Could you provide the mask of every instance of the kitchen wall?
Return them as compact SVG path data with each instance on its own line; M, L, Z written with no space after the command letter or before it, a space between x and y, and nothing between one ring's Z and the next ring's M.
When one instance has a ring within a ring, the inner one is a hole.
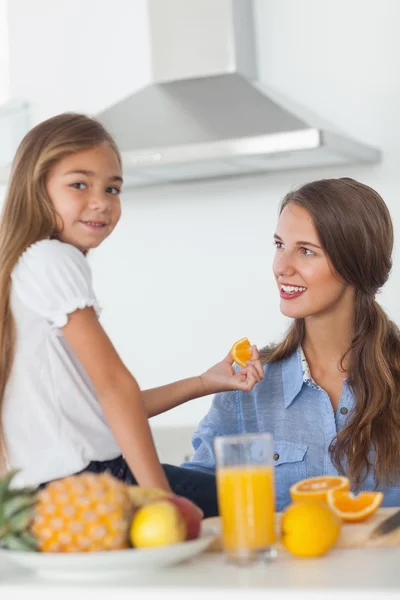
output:
M198 373L222 358L236 339L246 335L259 346L279 338L288 323L279 313L277 293L271 273L272 240L279 200L291 188L314 178L352 176L378 189L391 209L398 240L400 236L400 185L397 173L400 159L400 39L395 28L400 20L400 4L395 0L283 0L255 0L260 80L319 114L350 136L380 147L385 154L381 166L315 170L127 191L123 196L123 219L112 237L90 257L97 293L104 310L102 319L120 354L145 389ZM58 0L57 4L47 0L13 0L9 2L11 93L32 103L33 123L63 110L97 111L146 84L150 76L145 0ZM152 420L159 426L180 425L195 426L209 407L210 398L193 402ZM393 319L400 323L400 310L396 295L400 288L400 261L397 247L392 277L379 298Z
M7 0L0 0L0 106L5 102L8 97L9 93L8 59L8 55L7 12Z

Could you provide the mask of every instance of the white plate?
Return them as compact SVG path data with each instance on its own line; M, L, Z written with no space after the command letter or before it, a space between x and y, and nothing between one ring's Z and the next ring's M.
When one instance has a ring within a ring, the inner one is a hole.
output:
M186 560L204 551L216 537L212 535L206 534L197 539L177 544L147 549L130 549L104 552L84 553L54 553L24 552L5 550L0 550L0 558L5 558L22 567L35 571L38 576L49 579L78 580L95 580L124 577L133 572L142 571L154 571Z

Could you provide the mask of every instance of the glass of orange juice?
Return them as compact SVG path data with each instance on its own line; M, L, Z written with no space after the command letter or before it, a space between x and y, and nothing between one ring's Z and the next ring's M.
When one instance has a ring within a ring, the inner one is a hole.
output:
M275 510L275 498L272 435L265 433L232 436L216 437L214 442L216 461L217 488L219 511L222 521L222 537L224 549L229 559L241 563L247 563L258 559L271 560L276 557L274 516Z

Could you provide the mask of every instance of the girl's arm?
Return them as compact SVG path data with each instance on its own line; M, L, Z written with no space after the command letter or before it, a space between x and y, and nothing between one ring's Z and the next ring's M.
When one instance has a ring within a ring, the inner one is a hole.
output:
M142 394L149 418L169 410L192 399L219 392L234 390L251 391L256 383L264 378L263 368L260 362L257 348L252 345L252 359L247 363L247 367L236 372L233 366L233 361L230 353L221 361L200 376L186 379L167 385L143 391Z
M142 396L137 382L125 366L99 322L94 310L88 307L74 312L69 317L68 322L63 328L63 334L93 383L95 389L107 420L124 457L139 484L146 487L154 487L171 491L155 449Z

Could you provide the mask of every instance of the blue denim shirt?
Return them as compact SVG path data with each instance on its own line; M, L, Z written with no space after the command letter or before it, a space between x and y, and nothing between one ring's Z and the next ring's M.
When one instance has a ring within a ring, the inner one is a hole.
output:
M214 437L244 433L267 432L273 434L276 490L276 510L281 511L290 501L289 489L292 484L305 478L323 475L338 475L339 473L332 463L328 449L331 442L339 431L343 429L354 406L354 396L345 379L339 405L335 414L327 393L305 377L302 365L302 353L300 349L290 357L280 362L264 365L264 379L255 386L251 392L232 391L220 393L215 396L208 414L202 419L193 437L194 454L190 461L183 464L184 467L214 473L215 465L213 443ZM376 488L385 493L383 506L400 506L400 480L394 487L380 486ZM372 473L362 485L360 490L374 490L376 485Z

